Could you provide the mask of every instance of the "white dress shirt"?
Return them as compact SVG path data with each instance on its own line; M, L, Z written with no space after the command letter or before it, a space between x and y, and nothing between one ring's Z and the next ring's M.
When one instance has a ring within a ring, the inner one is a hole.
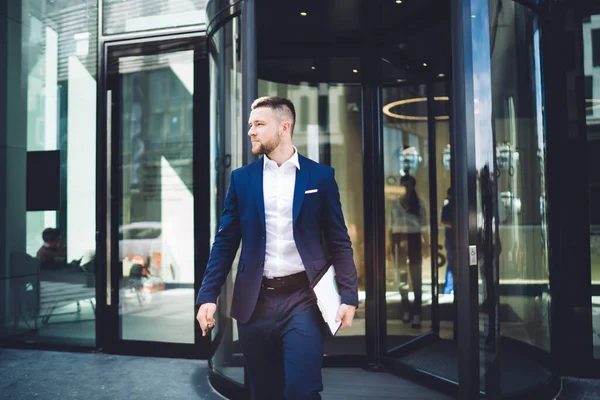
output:
M264 276L268 278L282 277L306 271L296 246L293 234L293 203L296 175L296 171L300 169L297 150L294 146L294 153L292 157L280 166L274 161L264 155L263 178L263 186L266 232L266 252L264 268Z

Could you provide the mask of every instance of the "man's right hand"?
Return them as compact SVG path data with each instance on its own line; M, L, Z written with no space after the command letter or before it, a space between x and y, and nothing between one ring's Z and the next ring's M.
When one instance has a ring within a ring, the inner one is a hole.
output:
M216 311L216 303L205 303L201 305L197 314L197 321L199 322L202 332L202 336L206 336L209 329L213 328L215 324L214 315Z

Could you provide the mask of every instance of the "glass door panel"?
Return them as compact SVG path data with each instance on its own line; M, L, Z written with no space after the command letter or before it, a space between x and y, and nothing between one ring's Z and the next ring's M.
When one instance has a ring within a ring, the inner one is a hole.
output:
M112 188L113 198L112 221L113 247L111 280L118 284L118 293L112 298L118 317L118 340L162 342L191 344L195 342L194 309L194 279L193 144L194 50L184 50L159 54L116 57L109 59L109 88L112 98Z
M250 139L246 136L247 116L242 116L242 87L240 55L236 41L240 34L240 19L236 17L224 24L209 40L210 90L210 164L211 168L210 185L211 198L210 203L210 244L213 243L218 230L232 171L243 166L243 142ZM216 349L211 359L214 371L228 380L244 387L244 365L236 322L230 315L230 311L239 258L241 252L239 248L218 300L217 320L215 328L211 333Z
M488 7L481 3L472 21L474 33L479 38L493 31L491 42L474 40L474 53L479 57L474 75L479 77L474 89L476 101L485 106L478 107L475 115L476 139L478 229L479 309L480 388L490 398L515 395L529 387L542 384L549 374L545 365L528 356L527 350L550 354L550 319L551 301L549 275L549 254L546 218L546 186L545 161L546 141L542 79L541 35L538 17L531 9L515 2L511 7L501 7L491 0Z
M431 216L430 181L429 169L432 161L429 157L429 146L436 144L429 141L427 92L426 85L410 85L398 87L382 87L384 153L386 236L386 287L388 348L393 348L432 329L431 319L433 308L433 265L437 265L437 259L432 263L430 221L435 215Z
M440 339L455 340L456 303L455 294L455 279L456 267L452 225L453 221L454 205L452 200L451 159L451 149L450 145L451 133L450 99L448 95L450 83L446 81L439 81L430 86L432 91L435 117L434 127L435 131L436 198L437 212L435 223L437 234L438 301L439 335Z
M600 14L596 12L587 16L583 23L584 50L585 98L587 135L588 141L588 179L590 214L590 247L591 269L591 282L593 290L592 303L592 317L593 327L592 334L594 358L600 359L600 298L598 288L600 284L600 211L600 167L600 127L600 86L595 82L600 82L600 49L596 43L600 43Z
M325 343L325 351L326 355L365 355L365 303L366 299L365 276L368 272L365 265L364 244L365 240L364 233L363 173L362 152L362 92L360 84L326 82L334 76L341 79L349 76L356 80L360 72L360 60L356 58L308 59L269 60L259 64L259 76L265 77L258 82L258 96L278 95L289 98L295 105L297 116L293 139L299 153L317 162L333 167L340 194L340 199L349 235L351 239L358 276L359 305L352 327L340 330L336 336ZM294 66L302 66L309 74L311 81L298 84L294 83L280 83Z

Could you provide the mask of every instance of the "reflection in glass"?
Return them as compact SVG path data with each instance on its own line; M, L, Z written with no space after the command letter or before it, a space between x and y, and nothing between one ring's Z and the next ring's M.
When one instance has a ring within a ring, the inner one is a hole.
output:
M211 163L213 167L211 171L211 244L213 243L219 224L229 183L230 174L233 170L243 166L243 142L249 139L246 134L247 116L241 114L241 73L239 61L239 47L235 45L239 32L239 18L234 18L217 31L209 42L211 90L210 95L211 112L210 145ZM219 295L216 328L212 330L212 337L217 347L211 361L214 369L228 379L240 384L244 385L244 363L241 353L236 322L229 315L237 269L233 266ZM239 250L232 265L237 267L240 254Z
M438 273L439 335L443 340L445 352L456 351L456 288L456 276L457 266L455 260L456 251L453 234L453 226L455 205L453 201L453 195L451 175L451 162L452 154L450 145L451 135L451 124L450 105L448 96L449 82L445 81L440 81L430 85L434 99L444 99L443 101L435 100L435 147L437 211L437 263ZM455 359L445 367L447 372L439 371L440 375L454 380L457 369L457 359Z
M428 147L427 100L425 85L420 86L386 87L382 91L384 147L387 151L384 155L386 231L386 278L387 286L386 296L388 312L388 347L393 348L400 344L407 338L429 331L431 327L432 279L429 226L430 214L430 192Z
M550 371L527 352L534 354L540 349L550 353L550 296L545 207L540 207L540 199L546 191L544 170L545 130L543 123L543 99L540 35L537 15L530 9L516 2L479 2L472 21L473 33L475 113L475 133L477 178L477 250L479 286L478 290L479 316L480 388L490 398L507 396L537 385L546 384L550 376Z
M119 64L121 83L121 145L120 162L122 186L121 193L121 224L119 228L119 256L122 278L120 285L120 316L122 339L165 342L194 343L194 326L189 314L194 302L193 284L194 278L192 167L193 128L192 124L193 96L193 51L182 51L167 54L121 58Z
M596 43L600 29L600 15L596 14L585 17L583 25L584 54L585 94L587 132L588 142L588 179L590 211L590 252L592 276L591 275L592 284L596 289L600 284L600 211L600 175L597 161L600 157L600 99L600 90L598 86L600 79L600 52ZM600 358L600 296L592 296L592 311L594 358Z
M419 196L417 190L417 182L413 175L405 174L400 179L399 186L400 194L390 205L388 226L390 231L395 278L398 282L401 300L402 318L403 323L411 323L413 328L419 328L421 323L422 307L422 259L429 246L429 236L422 232L427 230L427 213L424 201ZM412 288L413 300L409 301L409 288Z
M11 254L11 265L18 265L19 279L9 279L6 287L12 295L6 309L15 310L14 319L10 319L10 328L29 340L95 346L96 330L95 268L94 255L96 236L96 86L96 52L89 45L85 32L97 32L97 1L63 2L40 8L38 1L22 0L23 16L23 24L14 25L23 32L7 38L18 42L9 43L16 57L21 53L26 79L23 96L27 99L25 110L13 109L18 113L26 113L26 148L28 152L60 152L58 165L36 165L36 167L58 169L60 176L59 187L51 188L60 194L60 208L53 210L28 211L22 219L23 226L12 226L16 233L14 241L22 231L24 243L14 244L24 251Z
M141 31L205 24L205 7L209 0L192 0L188 1L174 0L102 0L103 22L103 28L104 34L114 34Z
M448 83L440 80L426 85L408 85L393 87L384 87L382 91L383 113L384 154L386 231L387 323L387 343L390 350L420 335L432 331L441 339L399 358L398 362L457 382L457 350L454 331L456 314L455 309L452 223L454 206L451 199L450 113L447 92ZM410 159L420 162L409 164L405 163L407 153L414 155ZM431 134L435 137L435 142L428 142ZM428 98L433 100L428 106ZM437 289L433 284L437 279ZM436 314L436 321L431 321Z
M526 7L514 3L498 11L506 24L491 27L496 33L496 46L493 51L491 64L494 132L496 136L496 147L498 223L498 238L500 294L500 335L532 344L549 352L549 309L550 305L548 256L545 227L545 207L540 207L545 192L544 155L545 134L541 114L542 103L541 72L539 46L539 33L536 16ZM518 29L523 30L524 36L517 40L514 32ZM523 80L521 70L529 71L527 80Z

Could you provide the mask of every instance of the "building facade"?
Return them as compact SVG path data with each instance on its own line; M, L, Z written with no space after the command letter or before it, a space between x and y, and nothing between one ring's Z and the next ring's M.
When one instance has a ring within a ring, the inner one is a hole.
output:
M1 256L0 339L8 345L79 347L115 353L209 358L212 366L211 382L225 394L242 397L247 389L235 324L228 314L236 271L234 266L219 300L219 324L210 337L202 338L194 318L194 301L218 224L231 171L254 160L245 131L250 104L257 96L278 95L290 98L298 109L294 142L300 153L334 168L358 269L360 302L355 325L326 342L325 366L358 366L423 379L436 389L466 398L502 398L533 390L552 398L561 375L593 376L600 365L600 273L598 143L600 40L600 10L592 1L462 0L435 1L383 0L308 1L297 4L267 0L71 1L35 2L23 0L1 4L0 120L6 121L0 129ZM409 243L397 205L407 176L413 177L421 209L416 221L419 245ZM420 328L404 323L407 302L422 310ZM420 252L418 265L408 259Z

